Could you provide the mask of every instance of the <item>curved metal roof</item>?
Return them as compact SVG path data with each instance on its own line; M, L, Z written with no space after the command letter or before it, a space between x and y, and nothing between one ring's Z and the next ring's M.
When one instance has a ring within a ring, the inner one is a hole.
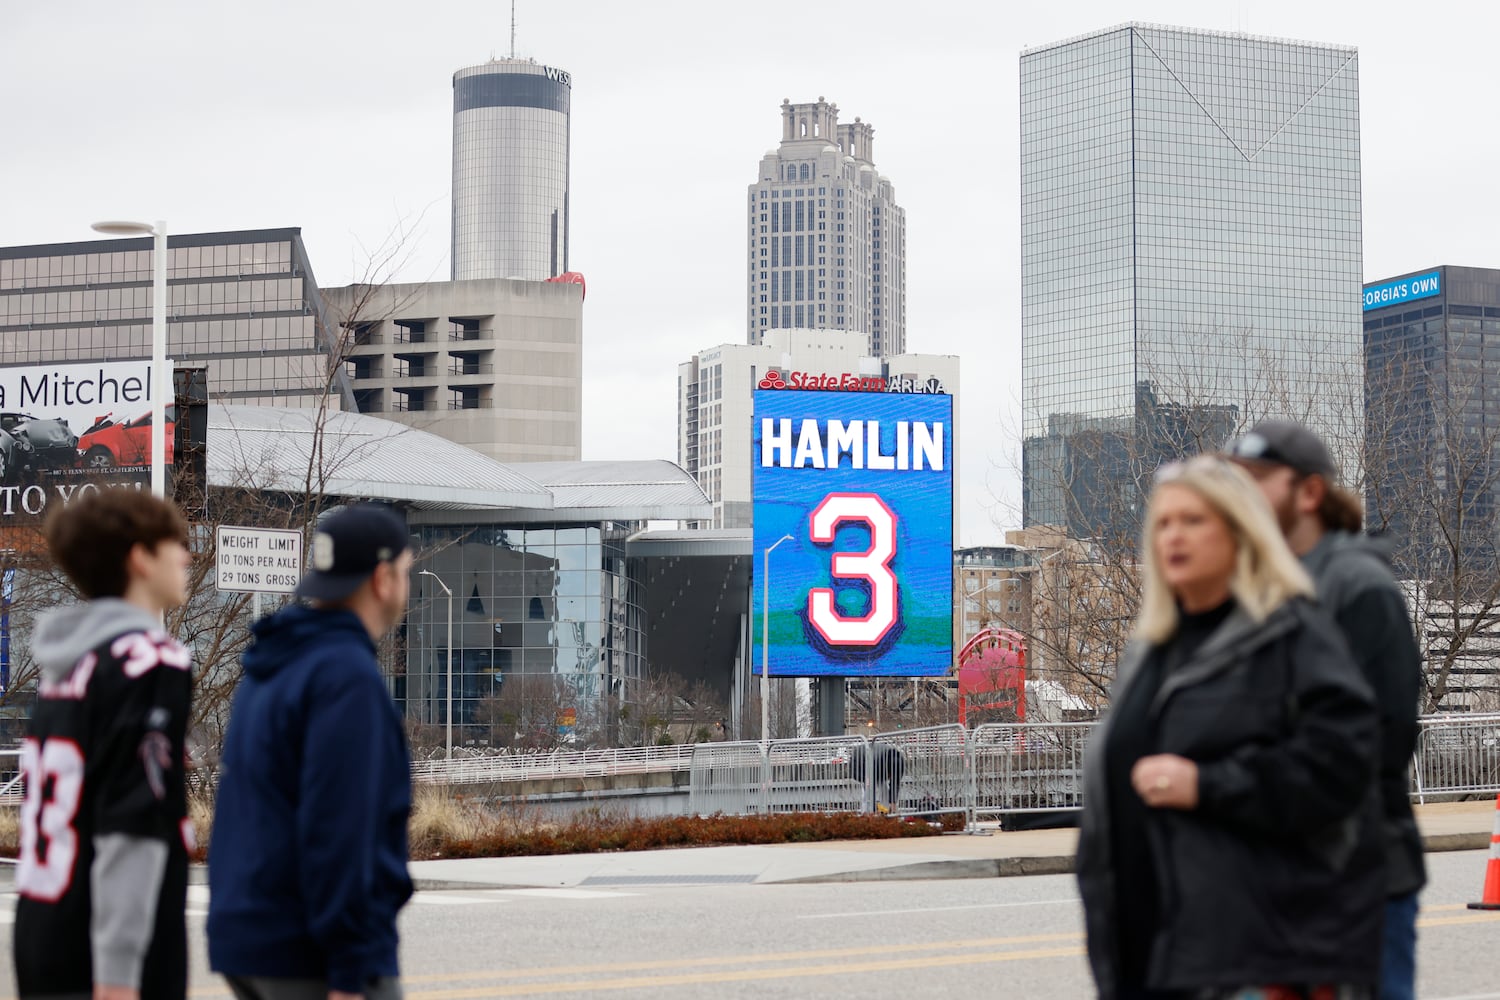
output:
M336 497L355 497L403 503L422 509L550 509L555 505L549 489L519 471L441 437L378 417L342 411L210 403L206 464L210 485L280 492L303 490L311 480L312 488Z

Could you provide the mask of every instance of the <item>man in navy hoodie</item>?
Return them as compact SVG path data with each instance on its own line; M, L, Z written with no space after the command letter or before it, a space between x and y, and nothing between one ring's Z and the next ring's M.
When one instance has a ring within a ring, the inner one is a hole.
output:
M310 603L292 605L255 623L225 741L209 868L211 898L207 929L211 964L241 1000L387 1000L400 997L396 917L413 890L407 871L407 825L410 808L409 758L401 721L378 668L375 643L405 616L412 560L405 523L388 508L364 503L327 516L314 533L308 571L294 594Z

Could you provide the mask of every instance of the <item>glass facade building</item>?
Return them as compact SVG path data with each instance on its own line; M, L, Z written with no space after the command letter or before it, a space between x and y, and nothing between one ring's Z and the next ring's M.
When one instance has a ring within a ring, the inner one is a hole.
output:
M1366 499L1370 527L1390 537L1399 569L1408 578L1445 581L1460 591L1477 589L1492 595L1500 562L1500 269L1441 266L1366 284L1364 310L1367 419L1366 450Z
M453 80L454 95L451 274L454 281L501 278L546 279L568 271L570 118L571 78L567 72L523 59L501 59L457 71Z
M512 724L556 724L548 709L570 706L585 713L630 699L645 673L645 597L641 560L626 558L626 537L640 525L597 522L519 526L414 524L424 564L453 590L453 714L455 726L474 727L487 739L508 744L517 738L514 732L498 732L508 715ZM408 658L405 674L396 678L395 694L410 720L440 726L447 716L447 597L428 577L416 576L406 626Z
M167 355L179 365L206 365L211 397L218 402L288 406L316 406L331 378L335 396L348 410L354 407L349 382L341 367L330 372L330 356L338 337L313 276L298 228L169 236ZM144 238L0 248L0 365L102 361L151 357L153 239Z
M1111 534L1138 509L1141 482L1162 459L1219 444L1239 424L1269 415L1305 419L1339 443L1351 439L1337 423L1360 411L1329 399L1331 387L1359 394L1362 257L1357 51L1353 48L1131 24L1023 52L1020 60L1022 213L1023 515L1026 524L1060 524L1081 535Z
M748 192L748 343L760 344L769 330L802 328L858 331L867 335L869 356L878 358L905 353L905 216L895 201L893 184L877 172L873 163L873 126L856 118L853 123L839 123L837 107L821 98L815 103L782 102L783 136L779 147L762 157L758 179Z

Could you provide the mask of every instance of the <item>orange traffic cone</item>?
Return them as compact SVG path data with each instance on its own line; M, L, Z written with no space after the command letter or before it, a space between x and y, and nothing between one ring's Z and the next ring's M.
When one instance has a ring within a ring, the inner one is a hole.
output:
M1469 908L1485 910L1500 910L1500 796L1497 796L1497 807L1496 820L1491 840L1490 854L1487 863L1486 874L1481 902L1469 903Z

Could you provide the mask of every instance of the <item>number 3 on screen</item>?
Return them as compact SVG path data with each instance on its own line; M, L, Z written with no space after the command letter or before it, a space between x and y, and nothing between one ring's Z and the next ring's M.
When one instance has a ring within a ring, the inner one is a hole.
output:
M832 588L814 588L808 594L808 613L811 624L830 645L838 647L872 647L881 643L898 621L898 580L889 565L896 553L896 515L878 495L861 493L834 493L826 496L810 516L810 538L814 543L832 544L840 524L857 521L865 524L870 530L870 548L864 553L837 552L832 555L831 576L841 580L863 580L869 584L869 605L867 614L860 618L839 613Z

